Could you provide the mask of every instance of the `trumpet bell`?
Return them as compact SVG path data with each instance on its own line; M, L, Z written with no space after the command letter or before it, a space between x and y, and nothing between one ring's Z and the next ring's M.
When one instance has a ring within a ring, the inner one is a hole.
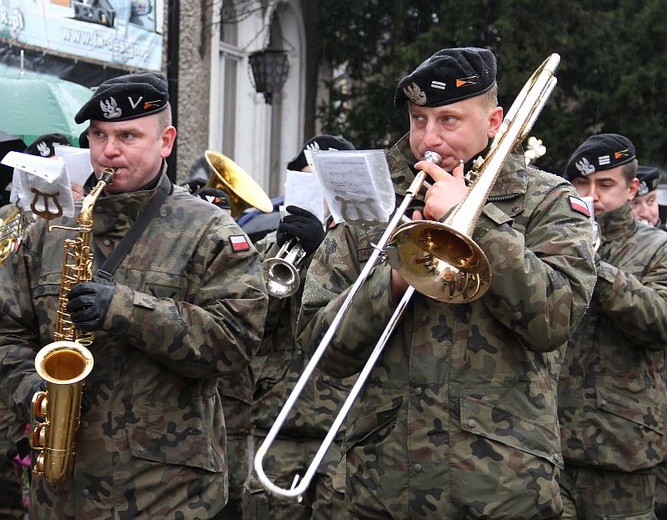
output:
M205 158L213 173L205 187L219 189L227 193L230 199L230 207L231 215L235 218L249 207L254 207L265 213L273 212L273 204L268 196L254 179L238 165L228 157L212 150L206 150Z
M468 303L481 297L488 289L492 278L488 260L482 249L468 236L442 223L427 221L414 221L398 227L392 236L386 252L389 263L398 271L407 283L423 294L438 301L452 303Z
M265 281L269 295L275 298L282 299L292 296L298 289L300 285L300 276L296 267L287 261L281 258L271 258L266 260L262 264Z

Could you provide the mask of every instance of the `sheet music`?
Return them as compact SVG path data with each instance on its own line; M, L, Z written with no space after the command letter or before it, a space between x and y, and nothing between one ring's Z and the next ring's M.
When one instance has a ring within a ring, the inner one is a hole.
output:
M66 167L70 182L83 186L94 170L90 161L90 150L71 146L54 144L55 156L61 158L65 161Z
M14 168L10 198L10 202L14 203L26 212L30 212L34 209L47 212L62 211L63 216L74 216L74 203L69 179L64 160L56 157L48 158L13 151L6 154L1 163Z
M395 208L395 194L384 150L375 150L313 151L306 150L306 158L312 165L321 184L324 195L335 221L356 224L375 225L388 222Z
M307 172L302 172L287 170L284 203L285 207L293 205L312 212L323 224L328 215L328 211L325 211L324 197L321 185L315 174Z

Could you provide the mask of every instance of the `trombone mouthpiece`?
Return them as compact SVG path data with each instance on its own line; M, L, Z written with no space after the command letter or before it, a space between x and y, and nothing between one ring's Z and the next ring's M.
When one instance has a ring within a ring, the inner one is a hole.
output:
M437 152L429 150L427 150L424 154L423 160L439 165L440 165L442 161L442 157Z

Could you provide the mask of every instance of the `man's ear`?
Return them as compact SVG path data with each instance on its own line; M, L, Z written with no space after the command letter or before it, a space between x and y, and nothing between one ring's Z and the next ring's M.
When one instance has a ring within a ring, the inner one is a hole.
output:
M487 137L490 139L495 136L503 121L503 117L504 115L502 107L498 106L490 111L489 116L489 127L487 133Z
M175 127L170 125L163 131L161 136L162 142L162 157L168 157L172 150L177 135L177 131Z
M631 181L629 185L629 193L628 200L633 200L637 194L639 187L639 179L635 177Z

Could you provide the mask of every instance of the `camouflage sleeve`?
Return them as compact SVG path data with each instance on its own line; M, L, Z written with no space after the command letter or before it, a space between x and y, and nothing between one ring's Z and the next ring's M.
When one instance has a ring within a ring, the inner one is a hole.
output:
M559 348L567 341L586 311L595 283L595 270L592 247L592 231L587 217L572 208L568 196L577 196L573 188L562 181L537 185L536 173L529 182L527 200L538 198L524 233L514 229L505 213L490 204L486 205L474 238L486 253L491 266L493 278L489 291L481 300L493 317L515 333L529 349L546 352Z
M357 279L372 249L371 244L382 230L368 229L343 225L339 225L327 233L325 240L315 254L307 272L301 308L297 325L297 341L304 350L311 352L315 350L348 297L351 287ZM331 375L340 378L355 374L361 369L396 306L389 293L390 267L381 263L376 266L352 303L324 356L323 369Z
M261 271L260 258L253 246L247 251L231 252L230 235L239 235L243 232L235 224L212 226L205 232L195 259L198 279L190 282L197 288L188 300L179 301L169 298L158 298L118 283L103 326L111 336L121 336L128 343L186 377L213 377L238 373L248 365L253 350L257 348L262 336L267 309L267 298Z
M33 385L43 379L35 372L35 355L42 345L40 336L36 310L33 304L32 280L28 267L30 263L28 256L22 254L32 239L28 234L18 253L12 255L0 268L0 300L2 307L0 314L0 399L12 407L17 415L22 416L22 407Z
M601 311L613 318L619 330L636 344L645 344L647 348L661 350L667 348L667 247L663 244L650 259L641 279L618 268L604 261L600 262L598 276L593 298L600 306Z

